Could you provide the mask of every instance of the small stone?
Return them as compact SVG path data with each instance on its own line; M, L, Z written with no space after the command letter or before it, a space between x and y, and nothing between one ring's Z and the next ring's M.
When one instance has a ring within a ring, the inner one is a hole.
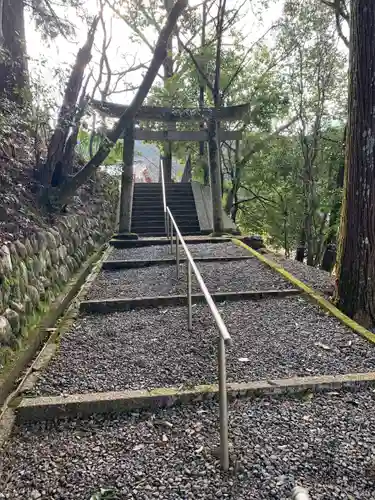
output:
M5 245L3 245L0 250L0 259L2 266L1 266L6 274L7 273L12 272L13 268L10 251L8 247Z
M40 299L39 293L36 287L29 285L27 288L27 294L29 297L34 307L36 307L39 305Z
M15 341L14 337L12 333L12 329L7 318L4 316L0 316L0 345L13 346L15 342Z
M19 314L15 311L9 308L5 310L4 316L8 321L11 327L13 334L16 336L20 333L21 327Z
M56 249L57 247L57 245L55 237L52 233L53 232L46 232L45 235L47 243L47 247L50 249Z
M67 249L68 248L64 245L61 245L58 250L59 256L61 261L65 261L66 258L68 254Z
M31 242L29 238L28 237L25 241L25 246L26 252L28 257L32 257L34 253L34 249Z
M63 265L59 268L59 272L61 280L64 284L68 282L69 278L69 272L68 268L64 265Z
M18 240L16 240L14 244L16 249L17 253L21 259L25 259L27 256L27 250L24 244L22 243Z
M47 246L47 242L46 233L40 232L36 234L36 236L38 244L38 250L41 251L45 250Z
M57 263L58 265L59 259L60 257L58 252L57 249L49 249L49 252L52 264L56 265Z

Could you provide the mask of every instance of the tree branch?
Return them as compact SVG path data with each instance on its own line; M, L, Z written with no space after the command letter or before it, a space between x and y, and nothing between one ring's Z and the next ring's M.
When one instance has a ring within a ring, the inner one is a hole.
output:
M150 66L136 94L128 108L122 115L115 126L108 134L100 148L91 160L61 188L58 194L58 199L60 203L64 204L74 193L92 174L98 166L100 166L107 156L113 146L120 137L129 121L133 119L148 93L167 54L167 42L173 31L179 17L186 8L189 0L177 0L171 11L158 39Z
M214 88L212 84L209 80L207 76L202 69L191 50L184 44L180 38L179 37L179 42L190 57L192 61L198 72L204 80L206 84L211 91L212 92L214 92Z

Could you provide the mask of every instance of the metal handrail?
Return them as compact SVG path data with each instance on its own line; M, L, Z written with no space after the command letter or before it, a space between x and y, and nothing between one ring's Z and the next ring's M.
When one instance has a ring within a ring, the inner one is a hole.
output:
M165 228L167 236L168 236L167 225L167 214L166 210L167 206L166 201L166 193L165 184L164 169L163 160L161 157L160 160L161 179L162 187L163 206L164 212L164 218Z
M165 219L165 228L167 236L171 241L171 251L173 254L173 240L175 231L176 267L177 279L179 279L180 272L179 245L180 241L186 255L187 275L187 294L188 316L188 330L192 331L192 269L220 333L219 337L218 356L219 394L220 434L220 453L221 465L226 472L229 468L229 451L228 428L228 410L227 397L226 374L226 367L225 344L231 344L231 338L222 318L208 290L183 237L173 216L166 202L166 195L163 159L160 162L163 197L163 203Z
M200 272L197 267L183 237L182 236L177 224L168 206L166 208L167 213L175 229L176 236L180 241L183 248L185 252L187 260L189 261L192 269L195 275L202 292L205 298L213 316L219 330L226 344L231 344L231 339L230 335L218 310L205 284Z

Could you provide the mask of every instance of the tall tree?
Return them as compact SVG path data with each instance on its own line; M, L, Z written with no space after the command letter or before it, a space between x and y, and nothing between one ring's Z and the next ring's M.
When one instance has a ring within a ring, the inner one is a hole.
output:
M3 0L0 3L0 16L1 24L0 41L1 45L0 50L0 95L20 105L24 103L28 86L28 72L26 54L26 45L24 15L24 0Z
M29 98L29 84L25 29L25 9L29 9L37 27L42 33L45 38L55 38L59 33L67 38L73 31L73 26L69 20L60 17L55 13L55 0L0 0L0 95L22 106ZM62 0L59 4L77 7L78 3L74 0Z
M372 0L351 0L351 7L349 101L349 112L344 183L344 197L340 230L340 243L339 248L337 302L341 310L367 327L374 326L375 321L375 121L375 4Z
M328 121L337 118L336 114L338 106L342 105L342 99L344 83L344 60L339 50L335 24L330 16L328 7L321 6L317 0L308 0L302 3L291 0L287 0L285 7L285 21L281 41L288 46L295 46L296 49L287 66L287 77L289 81L292 105L298 118L296 129L299 137L302 159L302 169L301 176L304 192L304 210L301 222L300 233L296 255L296 260L303 261L306 254L308 265L314 265L316 250L314 246L314 219L318 208L316 192L318 153L322 146L322 133Z

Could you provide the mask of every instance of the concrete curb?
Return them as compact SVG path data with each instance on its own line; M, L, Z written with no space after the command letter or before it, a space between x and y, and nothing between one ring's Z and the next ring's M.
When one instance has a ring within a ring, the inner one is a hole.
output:
M360 335L370 342L375 344L375 335L344 314L320 294L296 278L290 273L273 261L268 259L251 248L238 239L234 238L231 240L236 244L248 250L252 255L271 268L283 276L287 280L302 291L317 304L327 312L338 319L342 323L356 333Z
M108 260L103 262L102 269L105 270L130 269L147 267L154 266L159 266L175 264L177 260L173 257L169 257L164 259L144 260ZM235 261L254 260L254 256L230 256L228 257L194 257L194 262L228 262ZM186 263L187 259L185 258L180 258L180 263Z
M110 245L116 248L131 248L148 246L159 245L166 245L170 244L170 240L165 237L163 238L154 238L134 240L124 240L113 238L110 241ZM191 237L193 238L186 237L185 242L189 244L216 243L231 242L232 236L227 237Z
M108 299L88 300L80 302L80 312L87 313L99 313L103 314L122 311L129 311L138 308L153 308L163 306L171 307L174 306L182 306L187 305L187 295L171 295L169 296L141 297L133 298L118 298ZM210 294L215 302L230 302L244 300L259 300L265 298L277 298L289 296L294 296L302 294L301 290L297 289L273 290L233 292L224 292ZM192 304L205 303L205 298L203 294L192 294Z
M182 389L175 387L154 389L149 391L141 390L111 392L84 394L76 394L65 396L50 396L31 398L24 398L15 409L16 423L64 418L82 417L94 414L118 413L140 409L167 407L173 406L178 404L217 399L218 395L218 384L211 385L203 385L188 389ZM280 395L299 393L307 391L320 392L336 389L372 386L375 382L375 372L340 375L307 377L256 381L247 383L233 383L227 385L228 398L232 399L243 397L256 397L264 395Z

